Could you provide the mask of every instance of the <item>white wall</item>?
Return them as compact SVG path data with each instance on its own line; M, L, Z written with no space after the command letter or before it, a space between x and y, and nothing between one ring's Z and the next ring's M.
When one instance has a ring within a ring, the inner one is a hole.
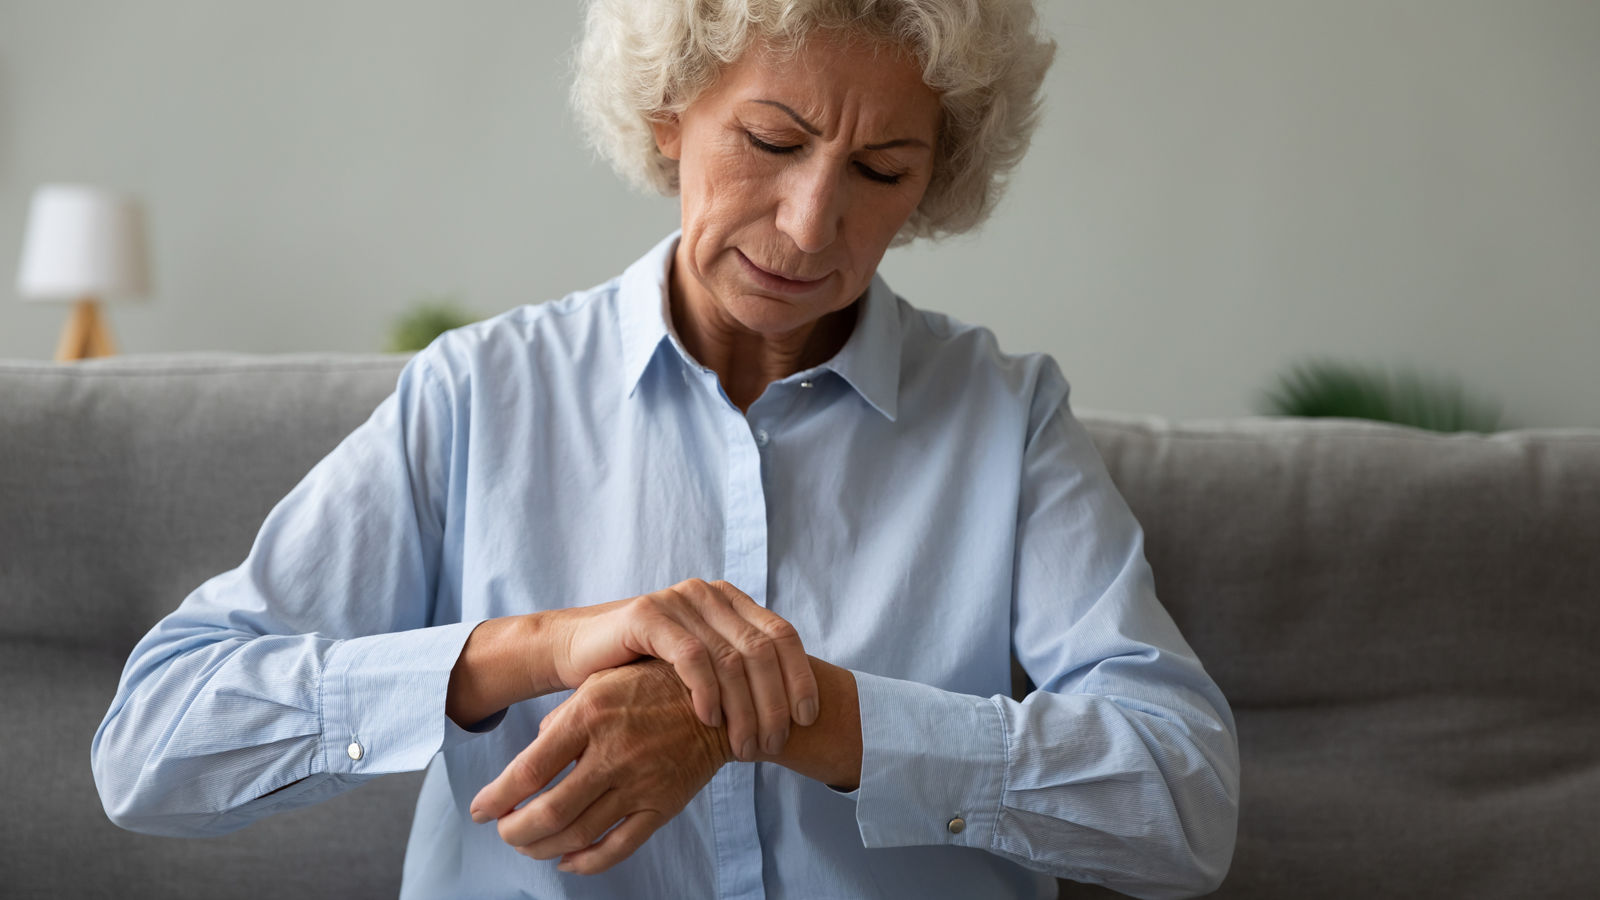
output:
M1258 393L1285 364L1315 354L1453 374L1502 404L1511 425L1600 425L1600 44L1600 4L1591 0L1041 0L1061 50L1049 81L1046 120L1000 214L976 236L890 252L884 274L915 303L993 326L1007 349L1051 351L1061 363L1080 406L1199 416L1249 413ZM421 295L454 291L481 314L555 297L608 278L675 224L675 203L630 194L575 138L564 106L565 56L580 18L575 4L518 0L0 0L0 357L48 358L67 309L18 301L12 284L29 194L39 182L83 180L134 190L151 207L156 285L152 302L109 309L116 337L126 352L378 350L394 316Z

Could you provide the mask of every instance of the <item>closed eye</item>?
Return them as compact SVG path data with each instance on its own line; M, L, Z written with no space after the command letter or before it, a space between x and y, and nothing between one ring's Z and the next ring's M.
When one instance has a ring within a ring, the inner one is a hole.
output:
M779 155L791 153L799 149L799 145L795 145L783 146L771 144L758 138L753 134L747 132L747 136L752 146L764 152Z
M902 178L902 174L897 174L886 173L860 162L856 162L855 166L860 174L872 181L883 184L890 185L898 184ZM777 145L762 140L751 133L747 132L747 138L753 147L765 153L776 155L782 155L794 153L800 149L800 145Z
M884 173L862 163L858 162L856 166L859 172L870 180L881 183L890 185L897 184L903 176L900 174L894 174Z

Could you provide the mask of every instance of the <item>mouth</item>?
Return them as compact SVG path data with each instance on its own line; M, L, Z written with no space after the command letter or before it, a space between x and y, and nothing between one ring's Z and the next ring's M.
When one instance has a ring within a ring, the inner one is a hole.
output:
M815 289L828 279L828 274L815 278L801 278L770 270L755 263L741 251L735 249L736 253L747 273L759 284L768 289L786 293L799 293Z

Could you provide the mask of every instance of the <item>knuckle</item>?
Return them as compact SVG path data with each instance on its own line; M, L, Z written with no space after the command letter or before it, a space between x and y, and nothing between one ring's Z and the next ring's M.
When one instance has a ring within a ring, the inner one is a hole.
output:
M760 628L773 642L799 642L799 634L792 624L780 617L775 615L763 621Z
M694 658L703 658L709 655L703 641L696 635L688 631L680 631L673 636L670 641L671 646L678 652L686 656Z
M635 618L642 621L653 622L665 617L670 604L671 595L669 590L642 595L634 599L632 607Z
M524 755L518 755L509 766L511 772L513 783L523 785L532 785L541 783L540 773L538 767L531 757Z
M584 693L570 698L566 702L571 705L569 714L585 732L590 733L597 723L604 719L611 710L608 700L593 693Z
M589 847L599 839L606 829L604 825L594 822L584 822L573 826L563 846L563 852L571 853Z
M509 845L519 848L526 844L521 829L508 818L502 818L497 825L497 831L502 841Z
M561 828L564 823L564 818L554 804L545 803L537 805L530 809L527 818L527 823L537 834L544 835L552 834Z
M711 661L710 653L703 643L691 635L686 634L675 642L675 651L677 658L684 664L691 667L707 665Z
M718 670L728 674L738 673L743 674L743 655L738 648L730 644L724 644L711 652L713 661Z
M752 629L742 634L739 639L740 648L743 654L748 657L769 657L775 653L775 646L773 640L766 634L758 630Z

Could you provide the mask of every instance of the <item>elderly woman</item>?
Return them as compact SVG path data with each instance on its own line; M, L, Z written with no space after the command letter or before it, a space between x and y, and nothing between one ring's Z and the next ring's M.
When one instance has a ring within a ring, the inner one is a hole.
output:
M1222 879L1234 844L1238 758L1227 704L1155 598L1138 528L1067 405L1067 386L1050 357L1004 355L988 331L911 307L875 274L892 243L969 230L986 217L1031 133L1039 85L1053 53L1025 0L603 0L589 8L573 96L598 146L627 177L681 197L682 227L608 284L448 333L408 363L394 393L271 512L243 564L204 583L136 647L94 746L95 773L109 815L129 829L209 835L327 797L386 773L427 769L405 866L405 896L698 897L1043 896L1055 874L1154 897L1208 891ZM1013 652L1039 689L1018 703L1007 693Z

